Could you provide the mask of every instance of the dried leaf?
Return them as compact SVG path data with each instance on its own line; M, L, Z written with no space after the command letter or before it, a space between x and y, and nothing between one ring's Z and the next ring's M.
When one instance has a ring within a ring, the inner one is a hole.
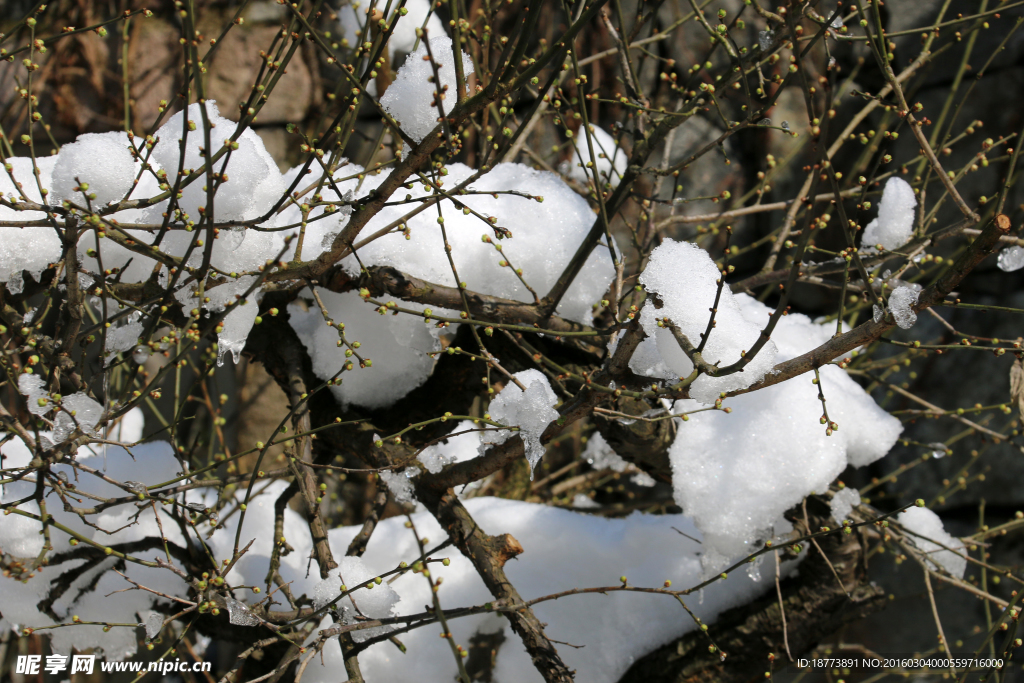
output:
M1010 394L1012 403L1016 403L1021 420L1024 422L1024 367L1021 360L1016 359L1010 369Z

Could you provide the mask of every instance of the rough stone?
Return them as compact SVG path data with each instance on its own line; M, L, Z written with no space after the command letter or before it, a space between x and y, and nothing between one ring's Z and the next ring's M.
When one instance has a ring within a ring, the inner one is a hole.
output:
M258 52L267 49L280 29L275 26L258 26L248 27L244 25L230 31L222 41L209 70L207 85L207 97L219 102L221 114L232 120L239 120L239 102L247 101L262 62ZM310 108L313 98L313 77L301 51L297 51L258 116L257 123L263 125L273 123L298 122L304 119Z
M180 58L180 47L177 42L181 32L169 23L155 17L134 23L129 48L129 66L132 77L130 94L133 100L132 120L135 130L152 130L159 116L160 99L173 102L178 79L176 66Z

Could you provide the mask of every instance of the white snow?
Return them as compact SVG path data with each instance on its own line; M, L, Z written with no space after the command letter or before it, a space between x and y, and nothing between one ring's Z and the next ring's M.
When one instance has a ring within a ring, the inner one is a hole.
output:
M529 599L572 587L614 586L624 574L632 586L660 587L668 579L676 589L691 586L701 578L704 546L677 533L674 527L699 540L702 533L681 515L633 515L615 520L575 513L543 505L491 498L476 498L465 503L485 534L511 533L526 551L504 569L521 594ZM673 597L634 593L607 593L540 603L534 608L552 638L586 646L582 651L560 646L558 651L580 680L612 683L638 658L695 627ZM300 514L286 506L283 534L295 549L281 558L280 573L295 595L308 595L319 607L338 595L343 581L348 588L418 559L419 549L402 515L380 522L362 559L344 558L344 550L362 527L334 528L328 538L340 566L324 581L307 569L312 541ZM85 619L123 623L146 622L153 634L157 617L149 614L161 600L139 590L115 593L129 584L109 570L113 559L82 576L53 608L62 621L77 613ZM451 679L455 667L448 644L430 626L400 636L409 652L401 655L389 641L371 646L359 659L368 681ZM288 483L279 481L257 487L249 502L239 542L252 545L226 578L234 586L263 585L274 541L265 531L273 526L274 502ZM355 592L353 599L338 602L340 623L358 622L356 610L368 617L417 613L431 603L430 588L423 576L409 572ZM168 443L133 447L134 461L125 450L111 446L104 455L79 452L79 461L126 482L139 481L150 486L173 478L179 466ZM526 652L505 619L486 613L449 621L454 639L467 648L473 634L503 631L505 640L496 653L495 682L539 681ZM447 557L451 564L431 563L432 577L443 580L438 596L444 608L484 604L493 599L467 559L451 548L432 557ZM84 525L76 516L51 505L56 520L107 545L160 535L152 507L141 509L129 504L105 512L97 522L105 529L119 529L138 515L137 523L109 536ZM0 602L0 627L48 625L53 622L36 607L57 575L69 565L44 567L16 591L7 591ZM135 628L80 627L51 631L54 651L97 647L109 661L133 656L137 646ZM723 610L746 602L770 586L739 572L705 589L703 600L683 598L703 620L710 622ZM0 547L20 557L32 556L43 542L36 522L12 515L0 527ZM170 571L127 564L128 577L169 595L188 596L188 588ZM342 665L337 642L331 639L324 650L324 665L317 656L306 671L306 681L335 680ZM224 517L222 527L206 539L216 562L231 555L239 514ZM429 513L413 514L415 530L430 548L446 536ZM124 496L124 489L80 472L78 490L103 497ZM250 625L254 621L243 605L250 593L238 590L227 606L231 623ZM5 469L27 465L31 455L16 439L3 447ZM32 490L32 482L5 484L4 501L16 500ZM182 546L186 541L166 515L162 527L171 543ZM192 491L187 499L212 505L217 494ZM145 560L162 556L162 548L134 553ZM383 629L356 631L356 641L367 639ZM62 548L67 539L55 531L55 544ZM325 616L319 628L333 626L333 617ZM205 537L209 528L204 521L198 528ZM20 507L34 512L32 503Z
M83 392L78 392L62 398L62 409L54 417L53 439L54 443L60 443L64 441L77 429L90 436L95 433L95 428L103 414L103 406L89 397Z
M861 499L857 489L849 487L844 487L835 493L830 502L830 509L832 517L835 521L841 523L848 518L854 507L861 503Z
M160 612L154 611L148 611L139 616L143 616L143 623L145 627L146 637L150 639L156 638L159 634L163 625L164 617Z
M339 346L339 330L327 326L316 302L306 309L297 303L290 304L288 310L291 324L310 355L314 373L325 381L338 373L349 360L353 363L353 370L341 373L341 385L332 385L331 390L343 407L352 404L369 408L377 408L389 405L422 384L432 372L435 362L430 353L440 350L439 330L419 317L407 314L378 313L375 306L362 300L357 292L335 293L319 288L318 293L335 324L344 324L346 338L350 343L360 342L359 355L373 363L362 369L356 355L346 357L347 346ZM423 311L423 306L407 302L399 302L402 307Z
M616 472L624 472L630 464L615 452L600 433L595 431L588 439L581 457L596 470L610 469Z
M226 596L225 601L229 617L229 623L242 626L255 626L259 625L260 621L245 604L237 600L230 596Z
M482 434L479 430L487 425L478 425L469 420L463 420L456 426L451 435L441 442L427 447L416 457L428 472L436 474L450 464L467 461L478 455Z
M675 498L688 514L606 519L541 505L482 497L465 502L484 532L514 534L526 552L504 569L527 599L571 587L616 585L623 574L631 585L686 587L773 533L782 513L811 492L824 491L845 466L865 466L887 453L902 429L843 371L832 365L820 369L830 418L840 427L828 437L810 374L726 402L733 412L707 411L677 422L678 436L670 450ZM341 264L353 275L361 266L390 266L432 282L454 287L457 279L444 248L449 245L459 280L482 294L530 303L550 290L595 222L594 210L556 175L515 164L499 164L473 182L457 204L448 198L365 246ZM320 379L341 378L331 389L338 402L372 409L390 406L429 379L445 332L433 321L366 302L356 293L319 290L331 327L308 290L286 312ZM639 657L695 627L671 596L612 592L541 603L534 609L553 638L587 647L558 649L580 681L613 682ZM48 509L56 521L104 546L160 537L183 548L191 544L161 504L136 506L134 495L179 476L181 466L166 442L123 448L106 444L78 449L76 464L101 471L123 487L65 463L52 466L82 494L133 499L94 516L98 530L55 504ZM178 226L167 234L159 248L181 258L200 237L186 264L196 268L205 258L230 276L204 282L181 280L174 296L186 308L224 316L218 339L221 361L230 350L236 361L256 318L260 291L244 296L269 258L296 258L298 227L275 233L242 227L199 235ZM654 252L640 280L652 296L639 318L648 335L629 367L656 380L689 376L693 365L658 319L671 319L696 346L709 321L720 274L708 253L693 244L667 241ZM82 199L75 178L88 184L97 204L158 194L158 179L134 160L126 134L83 135L55 157L38 159L39 178L49 197L36 188L31 160L13 158L0 178L3 195L51 205ZM296 596L306 595L322 607L341 590L418 558L419 551L402 516L380 522L362 559L343 557L359 527L332 528L328 538L341 565L324 581L310 567L311 539L302 516L286 506L283 535L294 550L281 558L280 573ZM521 371L490 401L488 416L510 429L479 431L484 425L462 420L453 435L419 453L419 465L435 474L519 433L532 471L545 453L540 436L557 417L558 398L542 371ZM256 133L248 129L215 168L228 177L210 204L204 176L183 189L180 207L197 223L203 210L220 221L246 221L265 216L300 169L281 175ZM263 585L273 548L274 502L288 483L259 481L245 510L197 521L216 563L232 555L236 530L249 549L226 578L232 586ZM111 558L86 572L52 606L58 618L143 624L150 638L158 632L161 597L128 588ZM697 379L675 412L712 404L721 393L751 386L775 365L828 340L832 330L791 313L743 373ZM158 132L151 165L169 177L202 168L205 143L201 107L212 121L208 154L218 152L236 129L209 100L170 117ZM371 647L360 659L367 680L451 680L455 667L447 644L430 627L402 635L408 655L386 642ZM437 126L433 72L423 44L407 59L381 103L419 141ZM757 342L770 309L724 288L703 358L722 367L735 362ZM31 413L53 427L38 438L64 442L78 429L95 437L105 408L82 392L65 396L56 407L42 377L25 373L17 381ZM418 612L432 600L427 580L410 572L361 590L337 605L340 623ZM23 270L36 277L63 252L52 227L0 228L0 279L11 293L21 291ZM469 57L455 54L427 0L411 0L390 47L397 52L412 50L416 27L427 20L447 112L455 105L454 58L473 73ZM473 634L503 632L506 640L496 653L495 681L537 680L526 652L503 618L483 614L451 621L454 639L467 647ZM556 313L587 325L614 276L609 244L595 248ZM80 561L44 567L0 599L0 628L54 623L38 606L57 576ZM904 180L888 182L876 219L865 231L865 243L895 248L910 238L916 201ZM53 651L99 648L109 660L132 656L137 648L137 628L84 626L51 631ZM141 282L151 275L158 263L86 231L77 247L87 271L122 268L121 282ZM468 560L452 549L450 566L431 564L431 573L445 580L438 594L445 607L480 604L492 599ZM706 620L761 593L756 573L739 572L687 603ZM301 258L308 261L328 249L350 217L346 207L327 215L319 206L308 215ZM34 557L43 545L38 521L11 514L0 527L0 549L17 557ZM325 201L348 202L367 197L385 178L348 164L336 170L337 187L322 190ZM626 155L606 131L594 128L595 160L583 146L574 162L593 163L611 185L625 168ZM170 596L187 596L189 588L170 570L126 564L126 576ZM145 322L136 315L107 329L105 354L136 352ZM168 202L115 214L134 239L148 244L155 235L129 226L163 221ZM626 472L629 465L595 432L582 456L594 467ZM333 641L305 673L308 681L335 680L341 668L339 647ZM417 466L380 474L396 501L411 504ZM942 523L931 511L914 509L899 517L904 526L940 539ZM144 434L140 411L132 411L103 436L132 444ZM901 327L912 318L916 291L898 286L889 304ZM226 601L231 624L252 626L259 622L242 601L252 596L241 589ZM27 467L33 456L18 439L2 445L3 469ZM362 229L365 238L407 213L409 204L385 207ZM475 175L467 166L453 163L431 177L448 189ZM416 530L436 545L447 535L429 515L414 513ZM5 504L32 494L35 482L13 481L0 487ZM294 204L263 222L263 228L280 228L303 220ZM180 495L179 502L214 508L219 493L197 489ZM834 515L847 516L857 492L844 489L832 501ZM394 198L427 199L433 191L418 181ZM0 220L37 220L45 214L0 208ZM955 573L957 559L936 552L935 561ZM162 547L132 553L143 559L163 557ZM346 6L340 19L348 28L357 11ZM513 237L498 241L494 226L510 229ZM423 313L424 305L397 301L399 307ZM360 642L388 630L357 631ZM435 308L432 315L458 318L458 312ZM302 190L319 176L316 170L297 184ZM38 504L28 501L19 510L38 515ZM632 479L641 486L654 483L642 472ZM593 507L589 498L576 496L574 506ZM703 545L678 534L673 526L703 540ZM68 540L55 532L58 555ZM581 166L569 174L589 181ZM183 160L179 142L189 129Z
M41 525L35 520L12 514L4 517L0 529L0 549L16 557L28 558L37 556L42 547L44 539L41 533ZM6 470L28 467L33 455L20 439L15 439L3 445L1 452L3 456L2 467ZM34 491L34 484L22 480L0 485L3 503L7 503L31 496ZM18 614L15 607L9 607L5 602L0 609L0 629L6 621L18 623ZM40 514L37 502L33 501L19 506L21 510L36 515ZM19 591L5 591L5 598L7 593L19 593Z
M399 54L411 52L416 44L416 30L424 27L430 39L445 35L445 28L439 16L430 12L430 3L426 0L407 0L404 7L407 11L407 15L399 16L394 10L388 17L389 24L397 19L398 23L395 27L388 44L389 52L392 59ZM348 41L348 46L354 48L359 44L359 35L368 19L362 7L358 13L351 4L343 4L338 13L343 39ZM373 40L371 35L367 40Z
M558 400L546 377L540 370L528 369L512 375L525 387L525 391L521 389L514 382L509 382L490 403L489 414L494 421L510 426L519 426L518 433L524 444L526 457L531 467L531 478L537 464L544 455L545 449L541 441L541 435L551 422L557 420L559 416L554 407ZM496 433L486 433L485 442L502 443L516 433L510 430L502 430Z
M261 216L274 205L285 189L276 164L253 129L246 129L237 139L239 149L231 151L225 168L225 156L214 164L215 173L227 173L229 181L219 186L214 198L213 215L217 221L244 220ZM193 171L203 169L204 159L199 148L206 148L201 105L195 102L184 111L175 114L155 133L159 140L152 152L153 158L166 173L171 183L180 165L185 169ZM207 99L205 105L210 124L210 155L217 154L236 130L237 124L220 116L216 102ZM178 205L196 221L200 219L199 206L207 207L207 178L202 176L183 189ZM152 222L159 222L162 218L161 213L168 209L165 201L147 210ZM180 143L186 128L196 128L187 132L183 164Z
M127 133L121 132L82 134L75 141L62 146L53 169L52 182L52 191L48 198L51 205L58 206L66 200L84 208L87 204L84 194L96 195L90 204L95 210L125 197L132 187L136 172L136 163L129 149L131 145ZM73 191L79 183L76 179L88 185L88 191Z
M119 325L113 325L105 331L104 351L106 355L108 365L113 357L118 353L134 349L139 338L143 331L143 323L138 318Z
M656 484L656 480L649 474L642 471L632 475L631 480L635 485L643 487L651 487Z
M953 577L962 578L966 569L967 561L963 555L966 551L963 543L946 532L941 519L935 512L926 508L912 507L899 514L898 521L905 529L918 536L908 536L918 548L927 555L933 567L943 569ZM952 550L942 549L943 546Z
M141 440L144 432L144 414L141 408L135 407L125 413L115 425L109 429L107 436L109 440L116 441L125 444L132 444Z
M211 211L207 189L208 178L203 176L184 188L178 205L194 221L199 221L201 207L218 222L252 220L264 215L273 207L286 188L283 178L259 136L248 128L237 139L238 148L214 163L215 173L226 173L228 180L217 186ZM182 258L197 237L204 238L204 245L193 248L187 263L194 268L200 266L208 249L211 264L225 272L238 273L255 270L268 260L277 258L283 247L283 235L253 228L223 229L217 237L208 233L201 235L179 229L169 232L160 245L161 251ZM153 159L173 178L181 164L186 171L201 169L204 161L200 151L206 145L200 106L197 102L182 113L175 114L157 133L160 140L153 150ZM236 363L256 316L258 293L250 296L248 306L235 301L255 282L255 275L230 280L215 287L210 282L206 289L212 301L202 307L210 312L221 312L228 306L238 305L224 318L224 329L219 335L219 364L229 350ZM235 132L237 124L220 116L215 102L208 100L205 105L210 124L210 152L215 155ZM164 201L146 210L143 217L150 222L160 222L169 205ZM199 302L190 300L199 283L191 282L178 295L189 310ZM179 146L186 127L196 129L188 131L183 162ZM141 263L142 273L134 273L135 277L147 277L152 265ZM272 215L262 227L276 227L278 218Z
M60 407L53 419L52 442L58 444L64 442L76 429L81 429L84 434L95 435L95 428L103 414L103 406L87 396L84 392L78 392L61 398ZM43 378L33 374L24 373L18 379L19 392L26 396L28 410L34 414L41 416L51 411L54 407L53 401L46 390Z
M578 493L574 495L572 502L572 507L579 509L593 509L600 508L600 505L585 494L582 493Z
M128 196L134 199L155 196L161 192L155 173L164 169L172 183L181 162L180 139L189 127L182 168L187 172L201 168L203 161L201 149L206 147L200 104L193 104L182 114L174 114L158 132L147 171L130 153L132 144L126 133L85 134L63 147L57 156L38 159L39 180L45 188L52 188L45 202L57 206L65 199L84 204L76 179L88 184L95 208ZM257 134L247 129L237 138L238 147L215 164L215 172L228 178L218 187L213 200L212 213L217 221L251 220L267 213L285 189L284 179ZM283 234L247 228L225 229L218 235L185 231L177 220L159 246L168 255L183 257L196 237L205 241L193 249L187 264L198 267L209 249L212 265L227 273L252 271L278 255L284 247ZM22 270L35 277L62 256L61 242L51 227L0 228L0 279L13 294L22 290ZM153 259L136 253L108 239L97 241L94 230L85 230L77 247L85 271L95 273L101 269L119 271L120 282L141 282L150 277L157 263ZM29 158L11 158L0 178L0 192L9 200L42 202ZM256 306L240 304L226 315L219 339L221 358L230 350L236 362L256 315ZM161 223L169 205L166 200L152 207L120 211L110 217L125 227L128 236L141 244L152 244L153 232L130 229L133 223ZM236 303L236 299L255 281L253 276L206 284L211 302L201 307L210 312L219 312ZM212 215L206 186L209 180L205 175L184 188L179 205L193 221L201 220L200 208ZM135 319L126 325L109 328L106 340L106 356L132 349L143 326ZM216 154L234 132L237 125L219 115L215 101L205 102L211 125L209 151ZM42 212L20 212L0 206L0 220L38 220L46 217ZM198 283L191 281L177 297L192 308ZM279 217L273 216L263 227L275 227ZM18 186L12 183L8 174L13 174ZM339 199L326 193L328 201Z
M411 504L416 502L413 484L412 485L411 478L419 474L419 469L415 467L407 467L402 472L388 471L383 471L378 474L385 483L395 501L400 504Z
M675 589L693 586L701 577L701 545L678 534L672 526L700 540L701 533L681 515L633 515L615 520L541 505L494 498L476 498L464 503L485 534L511 533L526 551L504 567L509 578L526 600L574 587L619 585L619 576L626 575L631 586L661 587L667 579ZM576 670L576 680L592 683L613 683L640 657L696 627L693 622L671 596L620 592L598 596L582 595L541 603L533 608L550 638L586 647L578 649L555 645L568 667ZM408 651L403 654L387 641L371 646L359 659L367 683L402 680L451 681L457 671L448 644L437 636L437 627L426 627L399 636ZM502 632L505 639L496 651L494 682L513 683L541 681L518 637L512 633L507 620L491 613L450 620L448 625L456 642L467 649L474 634ZM430 564L431 576L444 580L437 597L445 609L484 603L493 600L467 559L451 548L432 557L448 557L451 565ZM404 516L380 521L362 560L369 572L384 572L405 561L411 564L420 555L412 531L405 528ZM705 589L702 603L695 595L683 599L700 618L711 623L723 609L742 604L770 587L770 582L757 583L741 571ZM395 610L399 614L419 613L431 602L430 588L423 576L406 573L389 585L402 597ZM334 681L343 667L340 649L333 640L323 649L324 665L316 653L302 679L311 683ZM429 548L446 537L442 529L428 513L413 514L417 534L430 538ZM344 548L358 530L356 526L329 531L332 548ZM330 620L323 621L320 628L330 627Z
M37 281L41 272L61 258L62 250L60 238L53 227L0 227L0 282L6 283L9 293L20 293L23 287L22 272L27 270ZM0 172L0 192L8 201L17 202L25 200L39 204L44 204L37 185L32 159L25 157L7 158L8 167ZM20 211L0 206L0 221L33 221L47 218L43 211ZM35 168L39 171L39 183L45 189L49 189L56 156L36 158Z
M541 298L551 289L594 224L595 216L588 203L553 173L537 171L520 164L500 163L466 188L472 192L497 194L466 194L459 201L483 217L494 217L497 225L511 230L513 237L498 242L490 226L475 215L466 215L447 200L440 202L440 211L459 277L471 291L531 303L535 298L511 269L522 269L522 278ZM392 233L358 250L363 264L393 267L428 281L449 286L457 285L443 248L445 241L433 207L408 221L409 239L400 233ZM592 306L603 297L615 275L608 246L594 248L578 277L567 292L556 311L561 317L587 324L592 320ZM407 205L383 208L363 229L361 235L370 235L409 213ZM468 179L475 171L462 164L447 165L448 174L440 178L446 191ZM410 190L400 189L395 199L430 197L419 182ZM371 175L364 181L360 195L370 192L383 181L384 175ZM359 263L351 256L342 261L348 273L359 274ZM541 202L509 192L544 198Z
M313 206L308 214L301 252L302 260L311 260L330 248L335 237L346 223L351 212L351 207L346 206L325 214L324 206ZM324 173L317 171L303 175L295 191L300 192L323 178L323 186L319 191L324 202L352 201L360 181L355 176L363 172L363 168L355 164L345 164L340 167L328 181ZM277 217L275 226L280 227L301 223L302 217L299 203L289 204ZM286 172L283 177L284 184L289 187L302 170L302 166L297 166ZM288 247L281 260L289 261L295 259L298 243L296 238ZM280 238L286 235L300 236L300 227L274 233ZM313 192L302 196L302 201L308 201Z
M131 587L124 579L109 570L117 559L112 557L76 579L69 590L54 602L53 608L60 622L69 621L72 615L79 615L85 620L116 623L139 623L140 619L151 628L154 624L147 618L156 600L153 594L137 591L112 592ZM152 485L172 479L180 468L169 444L162 442L132 447L132 454L121 448L110 446L95 450L85 447L78 450L77 462L124 483L136 481ZM130 504L109 509L91 518L103 531L85 525L77 515L51 503L47 509L57 522L103 545L126 543L161 536L152 507L140 509ZM79 559L42 568L15 590L4 590L0 599L0 630L16 625L37 627L55 623L37 607L59 574L82 563ZM137 630L133 627L114 627L105 633L101 626L80 626L49 631L53 650L61 653L98 647L107 660L118 660L134 655L137 647ZM32 558L38 553L43 541L38 521L12 514L0 526L0 549L19 557ZM189 590L177 576L166 570L127 563L123 571L132 579L166 594L184 597ZM125 490L97 477L61 464L53 467L54 472L75 483L77 492L105 498L126 496ZM19 439L15 439L2 446L4 468L26 467L33 455ZM8 503L30 495L36 486L33 482L21 481L2 486L3 501ZM157 506L168 542L184 547L184 539L164 508ZM69 548L65 533L53 528L53 542L58 556ZM146 561L165 557L160 547L131 553ZM25 512L39 514L35 501L18 507Z
M39 416L43 415L52 409L52 401L49 396L49 392L45 389L45 382L44 378L38 375L25 373L18 377L19 392L26 397L28 410L32 413Z
M438 205L446 220L447 237L430 211L407 221L408 235L395 231L360 249L360 257L366 265L391 265L422 278L450 286L457 284L443 247L447 238L461 280L480 293L529 302L550 290L593 225L595 215L586 202L555 175L515 164L500 164L475 181L459 206L446 199ZM38 160L43 185L51 185L51 169L59 162L61 190L50 193L49 202L59 202L70 174L91 174L90 192L97 192L97 202L157 195L161 180L173 181L180 165L186 173L201 167L206 144L200 103L174 116L159 130L147 171L130 153L128 136L119 132L85 137L67 146L62 157ZM407 315L383 321L353 295L328 295L334 317L354 317L355 333L376 342L367 352L378 356L376 365L347 377L347 386L333 388L339 400L369 407L387 406L426 380L435 364L429 353L439 350L438 331ZM188 258L189 267L198 267L209 253L210 263L225 273L251 272L273 258L294 259L297 245L298 226L274 232L252 228L225 228L216 236L183 230L177 217L158 247L171 256ZM212 210L217 221L248 220L264 215L300 168L281 176L256 133L247 130L238 137L238 147L215 166L229 177L216 191ZM230 353L236 360L253 325L261 292L253 292L246 303L237 300L255 281L253 275L205 282L204 302L198 301L199 282L180 280L175 296L189 312L196 307L209 314L227 311L218 335L220 363ZM23 269L35 276L61 256L61 243L51 228L3 229L11 237L0 244L0 277L12 292L20 291ZM86 271L115 270L122 282L143 282L161 265L87 229L77 247ZM603 297L615 272L607 245L595 249L555 312L564 317L589 324L593 305ZM351 210L345 205L327 215L318 205L308 215L301 258L314 259L329 247L348 219ZM363 168L347 163L336 170L337 182L322 189L323 200L345 204L373 192L384 178L377 174L354 178ZM155 233L130 229L132 223L160 223L169 204L165 201L151 207L118 212L114 217L139 244L153 243ZM318 329L323 345L309 344L321 377L332 377L344 363L344 349ZM107 330L106 356L133 350L143 325L136 319ZM204 176L183 189L179 205L193 222L201 219L199 208L211 214ZM220 116L214 101L204 103L211 126L210 152L215 154L235 131L235 124ZM31 176L31 161L13 159L10 167L24 187L21 191L8 181L7 193L41 201ZM294 203L259 227L272 229L299 223L303 216ZM404 205L382 210L365 228L366 235L406 214ZM455 163L437 181L448 185L470 178L474 171ZM443 35L435 41L445 73L453 70L450 43ZM39 219L43 214L3 210L0 218ZM404 71L411 85L415 70L427 66L418 55ZM426 200L431 191L418 183L407 196ZM511 230L513 238L496 242L494 225ZM342 265L354 274L360 269L355 257L348 257ZM413 103L396 83L395 95L403 106ZM300 190L318 178L318 170L299 182ZM183 161L179 144L187 128ZM437 315L456 316L454 312L435 309ZM98 298L92 308L102 311ZM385 323L389 331L377 334Z
M905 180L892 176L886 183L878 211L878 217L870 222L864 229L862 244L865 248L880 245L887 250L894 250L909 241L913 234L914 212L917 202L913 189Z
M888 301L889 307L898 326L902 329L910 329L917 322L917 315L912 308L917 302L921 290L902 285L893 290Z
M1024 247L1017 245L1012 245L1001 250L998 255L997 260L997 266L1005 272L1012 272L1024 268Z
M622 473L632 469L633 473L630 479L634 485L645 487L655 486L656 481L646 472L636 470L631 464L616 453L599 432L595 431L589 437L580 457L596 470L609 469L618 473ZM581 507L575 500L574 507Z
M347 556L340 558L338 567L330 571L328 578L321 580L313 590L314 608L319 609L341 596L341 586L352 592L333 606L340 614L342 624L358 623L357 616L375 619L392 616L401 597L388 583L373 584L357 589L356 587L375 578L375 574L371 572L361 558ZM387 626L354 631L353 640L361 642L394 629Z
M447 200L439 202L446 232L443 236L435 212L426 211L408 221L409 235L390 233L359 249L359 261L350 256L342 264L354 276L361 266L389 266L431 282L455 287L456 281L444 250L445 234L460 278L472 291L531 303L534 296L506 263L522 270L522 279L542 297L555 283L593 224L594 216L587 203L554 174L536 171L518 164L500 164L471 185L471 191L500 193L465 195L462 204L512 230L514 237L497 242L489 225L472 214L466 215ZM346 347L338 347L338 332L327 327L313 298L307 294L306 305L293 304L289 308L291 324L310 353L317 377L330 379L350 359L355 367L342 375L343 384L331 387L339 402L373 408L388 406L427 380L435 364L429 353L440 350L437 327L409 314L381 316L354 292L340 294L317 290L335 323L344 322L347 340L370 343L359 352L373 361L372 367L360 368L357 358L344 356ZM589 324L593 305L603 296L614 275L610 253L604 245L595 249L556 310L560 316ZM347 214L308 223L302 254L304 260L320 255L347 220ZM385 207L360 233L371 234L405 215L406 206ZM441 181L447 186L467 180L474 172L462 164L452 164ZM365 196L382 182L383 176L367 175L355 196ZM297 209L283 211L280 225L291 225L299 220ZM429 196L420 183L405 194L416 199ZM341 194L357 191L355 179L338 184ZM433 315L456 318L458 313L434 307ZM396 302L403 308L420 311L426 307L411 302ZM359 167L346 166L337 174L343 178L358 171ZM542 198L543 202L507 193L511 190Z
M437 125L441 113L437 106L437 93L441 92L440 104L446 117L457 103L455 60L451 39L443 34L429 39L430 54L433 58L433 66L427 52L427 45L422 42L419 48L412 52L398 71L395 79L380 99L380 104L401 126L402 130L418 143L424 139ZM464 73L468 77L474 70L472 60L464 51L461 56ZM440 78L438 83L434 77L435 67Z
M589 183L594 179L593 172L587 164L593 163L601 180L601 188L606 182L616 187L626 171L626 167L629 162L625 151L605 129L591 125L590 136L597 160L590 156L590 147L587 143L587 135L582 129L574 142L577 146L568 175L584 183Z
M884 456L891 449L902 429L900 422L880 408L859 385L835 365L826 365L819 370L830 420L840 428L827 436L813 373L807 373L768 388L726 399L723 405L732 409L730 414L718 410L692 414L686 422L678 421L678 434L670 450L675 500L705 534L705 543L730 559L746 554L786 510L813 492L824 492L847 465L862 467ZM782 318L773 335L780 361L791 359L827 341L835 330L834 324L818 325L805 316L793 313ZM754 320L766 320L770 308L743 294L735 298L744 316ZM695 400L678 401L672 412L684 412L701 407Z
M650 299L643 307L639 320L648 336L640 346L646 348L631 359L630 368L638 374L666 379L685 378L691 374L693 366L668 327L658 327L658 320L667 318L677 326L695 347L699 346L701 337L708 325L717 290L717 282L721 275L708 253L692 243L667 240L654 250L640 280L649 293L657 295L663 305L658 309ZM740 360L742 353L752 348L759 338L761 329L767 324L769 315L759 317L743 316L736 298L726 285L722 292L710 337L702 353L704 361L724 367ZM777 350L774 342L768 341L743 371L720 377L701 375L690 386L690 397L706 404L713 404L720 393L747 387L761 379L774 365Z
M593 178L592 172L588 165L592 161L597 170L603 188L604 183L610 183L612 187L616 187L627 167L628 159L624 150L620 148L617 141L604 129L591 125L590 131L596 159L591 156L585 133L581 130L576 139L577 148L570 171L570 176L583 183L590 183Z
M157 262L149 257L130 250L109 239L100 240L98 245L94 230L86 230L79 239L78 252L83 268L90 272L97 273L100 269L98 260L102 259L103 269L120 269L120 281L128 283L141 282L149 277ZM133 230L128 227L132 224L147 223L149 216L149 209L130 209L117 212L110 217L123 226L128 236L139 244L152 245L154 233L142 230ZM148 163L151 169L142 174L138 183L131 192L128 199L141 199L153 197L161 193L158 180L154 174L160 167L151 157ZM137 174L142 168L142 162L136 162L133 172ZM88 255L89 249L98 249L98 257Z
M263 293L258 289L247 297L241 297L254 286L257 280L255 275L241 277L209 290L207 294L210 301L204 304L205 309L214 313L219 313L231 308L221 321L222 328L218 335L218 365L223 364L223 360L227 352L231 352L234 362L238 363L248 335L254 324L258 311L258 301Z

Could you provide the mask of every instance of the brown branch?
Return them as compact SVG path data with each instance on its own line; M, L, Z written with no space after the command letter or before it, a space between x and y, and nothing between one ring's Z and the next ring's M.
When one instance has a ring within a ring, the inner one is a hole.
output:
M298 458L304 463L312 462L312 441L309 434L311 426L306 384L303 375L301 356L303 348L290 345L281 350L287 365L288 380L287 389L293 414L292 421L296 434L306 434L298 438L294 441ZM313 541L314 550L322 578L327 578L329 571L338 566L332 554L323 520L317 500L319 493L311 468L298 466L295 462L291 464L294 476L306 505L309 518L308 522Z
M388 490L382 479L378 479L377 490L373 501L373 505L360 530L352 540L345 555L361 557L365 551L371 536L384 512L388 499Z
M521 545L511 535L489 536L482 531L470 514L451 490L441 493L429 487L420 485L416 488L420 500L438 520L458 548L472 563L494 598L517 604L525 602L502 570L505 562L523 552ZM521 639L537 669L548 683L563 683L573 681L573 676L544 632L543 625L530 608L524 607L519 610L505 613L513 630Z
M408 301L455 310L463 309L462 296L457 288L426 281L388 266L375 266L367 269L366 273L357 280L353 280L343 270L334 271L321 285L332 291L348 291L358 286L367 288L373 296L378 297L387 294ZM555 316L546 317L537 305L465 290L471 317L504 324L543 325L546 329L569 332L587 331L586 326Z

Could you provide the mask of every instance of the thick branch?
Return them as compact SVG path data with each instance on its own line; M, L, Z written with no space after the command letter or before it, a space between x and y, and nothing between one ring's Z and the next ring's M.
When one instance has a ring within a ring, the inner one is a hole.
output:
M373 296L378 297L387 294L408 301L460 311L463 307L462 296L457 288L426 281L388 266L372 266L358 281L354 281L342 270L335 271L322 285L333 291L348 291L358 285L367 288ZM543 325L546 329L569 332L577 332L587 330L586 326L554 316L545 317L537 305L478 293L467 290L465 293L471 317L504 324Z

